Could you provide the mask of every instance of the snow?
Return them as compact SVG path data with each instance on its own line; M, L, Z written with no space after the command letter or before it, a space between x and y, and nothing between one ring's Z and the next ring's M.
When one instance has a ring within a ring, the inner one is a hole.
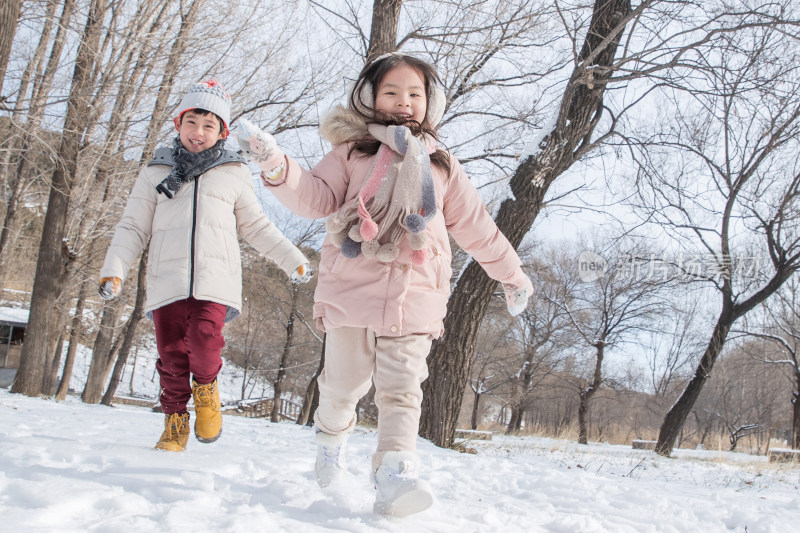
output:
M142 407L86 405L74 395L59 403L47 398L29 398L0 388L0 531L45 532L189 531L350 532L607 532L657 532L716 531L782 532L795 530L800 514L800 465L768 464L765 457L708 450L675 450L673 458L658 457L654 452L598 443L584 445L557 439L493 436L491 441L465 441L477 455L438 448L423 439L417 440L425 477L433 487L437 501L429 511L401 519L373 515L369 463L377 439L374 430L358 426L348 445L349 477L341 487L322 491L312 476L315 451L311 429L288 422L274 424L264 420L225 415L223 436L214 444L203 444L191 437L186 453L175 454L152 449L163 427L163 415ZM136 372L129 363L117 393L155 398L158 390L153 339L146 339L136 352ZM226 360L219 378L223 403L234 403L240 396L242 371ZM71 385L81 392L92 351L79 345ZM262 395L264 385L258 384L253 396Z
M785 532L795 530L800 516L800 466L769 464L763 456L704 450L676 450L674 458L662 458L649 451L596 443L583 446L567 441L541 438L496 436L490 441L469 441L477 455L441 449L419 439L424 476L432 485L438 500L430 510L405 518L382 517L371 512L374 495L367 466L376 441L374 430L358 427L349 442L349 477L338 489L322 491L313 478L314 448L311 429L288 422L272 424L264 420L225 415L223 437L211 445L191 439L186 452L177 454L153 450L164 416L141 407L88 405L71 396L63 403L44 398L31 398L0 390L0 513L3 531L47 532L120 531L154 532L159 531L382 532L668 532L707 531Z
M27 324L29 316L29 311L25 309L21 309L8 307L0 307L0 321L15 324Z

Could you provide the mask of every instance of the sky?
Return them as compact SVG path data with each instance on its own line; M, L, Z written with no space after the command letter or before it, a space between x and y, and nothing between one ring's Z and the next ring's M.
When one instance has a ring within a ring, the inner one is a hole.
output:
M374 491L368 466L377 441L374 429L358 426L349 441L347 478L340 485L321 490L312 475L315 452L312 429L289 422L271 423L266 420L225 415L221 439L206 445L191 437L186 451L178 454L153 450L163 427L163 415L144 407L88 405L72 394L63 403L47 398L31 398L0 389L0 532L154 532L173 531L214 532L455 532L555 532L713 532L783 533L796 530L800 515L800 466L768 463L765 457L724 451L676 449L672 459L624 446L536 437L508 437L495 434L490 441L465 441L477 454L439 448L419 437L418 452L422 461L422 476L431 483L437 501L429 510L406 518L393 518L372 514ZM151 353L142 348L139 353L134 389L136 395L155 396ZM219 385L226 403L235 400L242 379L234 366L226 363ZM80 349L72 385L79 393L90 352ZM129 393L130 366L118 391Z

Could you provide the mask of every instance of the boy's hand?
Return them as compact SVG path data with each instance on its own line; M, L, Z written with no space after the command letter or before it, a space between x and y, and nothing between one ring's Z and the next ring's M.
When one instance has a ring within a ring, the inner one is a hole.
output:
M527 306L529 299L533 292L533 285L530 279L525 274L520 271L517 277L511 282L502 284L504 291L508 310L511 316L516 316L523 312Z
M308 282L313 276L314 272L313 267L308 263L300 266L291 274L290 279L291 283L295 284L304 283Z
M284 154L278 147L274 137L268 133L264 132L257 126L246 119L240 118L238 121L233 133L242 151L242 155L247 159L253 162L263 171L268 175L283 163L284 159Z
M110 300L116 297L120 293L121 287L121 279L116 277L105 277L100 280L99 289L99 295L105 300Z

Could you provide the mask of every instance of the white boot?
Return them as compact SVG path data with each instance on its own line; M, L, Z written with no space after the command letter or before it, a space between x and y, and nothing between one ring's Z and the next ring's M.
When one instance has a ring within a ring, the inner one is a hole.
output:
M433 501L432 491L428 483L418 478L420 460L415 453L407 451L392 451L385 453L377 470L374 474L375 485L377 492L373 510L376 513L398 516L405 516L423 511L432 505Z
M315 467L315 471L316 479L320 487L325 488L343 477L346 470L346 460L345 456L348 434L333 435L325 433L317 429L315 435L315 439L317 443L317 451Z

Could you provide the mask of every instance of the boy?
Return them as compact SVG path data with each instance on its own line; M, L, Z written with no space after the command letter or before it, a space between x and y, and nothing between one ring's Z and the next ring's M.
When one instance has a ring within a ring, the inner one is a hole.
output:
M151 162L141 170L116 229L102 268L99 293L105 300L119 295L123 280L149 240L147 275L146 315L154 321L159 358L157 364L162 392L159 400L165 416L165 429L155 448L175 452L186 450L189 434L188 399L193 396L196 414L195 435L202 442L215 442L221 433L222 423L217 377L222 365L223 325L240 314L242 285L238 234L283 269L294 283L308 281L313 273L307 259L270 221L262 211L253 190L250 173L242 157L224 149L230 116L230 97L218 82L211 80L194 84L182 99L174 124L178 134L171 148L159 148Z

